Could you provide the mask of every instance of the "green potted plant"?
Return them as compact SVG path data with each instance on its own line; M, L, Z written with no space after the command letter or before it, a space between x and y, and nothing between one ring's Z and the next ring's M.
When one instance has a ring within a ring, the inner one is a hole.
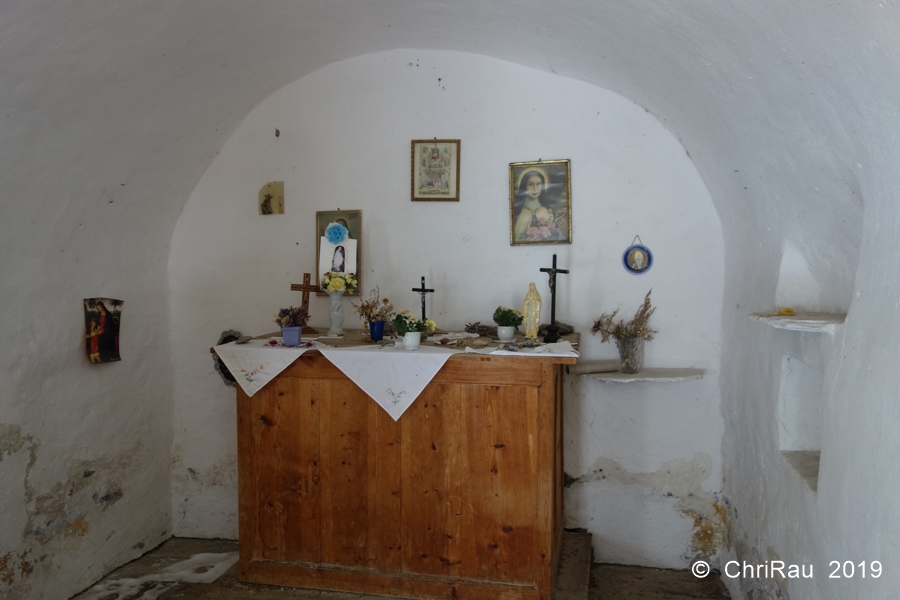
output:
M433 331L436 327L436 323L430 319L422 320L410 315L408 309L395 315L393 319L392 323L398 336L402 338L404 348L408 350L415 350L419 347L421 333L427 330Z
M591 329L591 334L601 333L602 342L606 342L611 338L615 339L619 351L621 364L620 369L622 373L638 373L643 365L643 340L651 340L657 331L649 329L648 322L655 309L650 302L651 289L646 295L643 303L631 320L627 322L623 320L613 321L619 309L609 314L604 313L595 321Z
M275 322L281 327L284 344L286 346L298 346L300 342L302 328L309 320L309 315L303 307L291 307L287 308L281 308L275 315Z
M517 310L502 306L498 306L493 315L493 319L497 326L498 338L500 342L512 342L519 325L523 323L524 318L521 312Z
M394 312L394 307L388 298L380 298L380 289L376 286L370 293L368 299L361 301L359 305L351 303L354 307L357 314L367 323L371 339L374 343L383 339L385 324L392 319Z

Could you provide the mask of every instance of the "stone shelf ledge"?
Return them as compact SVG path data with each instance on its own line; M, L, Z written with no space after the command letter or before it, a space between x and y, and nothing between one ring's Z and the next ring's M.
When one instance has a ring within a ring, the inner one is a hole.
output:
M846 314L814 313L807 313L790 316L759 315L757 314L749 315L745 318L760 322L775 328L794 331L834 334L838 326L845 323Z
M676 382L700 379L704 376L705 371L701 369L691 368L646 368L635 374L627 374L619 372L595 373L587 373L583 375L599 381L615 383L654 382L664 383L671 382Z

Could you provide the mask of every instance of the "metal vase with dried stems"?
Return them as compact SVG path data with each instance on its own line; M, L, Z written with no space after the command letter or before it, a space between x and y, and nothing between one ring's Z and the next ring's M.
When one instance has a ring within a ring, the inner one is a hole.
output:
M648 324L649 318L656 311L650 300L652 288L646 295L643 303L631 320L627 322L621 320L614 322L618 309L610 314L604 313L595 321L591 330L592 334L601 333L602 342L607 342L611 338L615 339L620 355L620 372L629 374L638 373L642 369L644 352L643 348L645 340L652 340L654 335L657 331L649 329Z

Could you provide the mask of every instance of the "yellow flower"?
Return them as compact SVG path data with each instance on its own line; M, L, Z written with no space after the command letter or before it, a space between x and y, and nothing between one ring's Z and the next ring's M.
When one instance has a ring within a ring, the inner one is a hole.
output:
M329 286L330 291L344 291L346 287L345 280L341 278L337 278L333 280Z
M409 310L405 310L399 313L401 315L409 315L410 311Z
M426 319L425 323L429 330L433 330L432 331L436 329L436 323L432 320L430 319Z

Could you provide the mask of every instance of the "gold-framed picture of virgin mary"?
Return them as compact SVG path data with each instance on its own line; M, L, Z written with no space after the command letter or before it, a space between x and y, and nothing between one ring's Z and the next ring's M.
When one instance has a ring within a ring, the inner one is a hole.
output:
M572 243L571 214L571 178L570 159L510 163L510 245L568 244Z
M348 292L347 295L359 295L362 288L362 240L362 210L341 210L331 211L316 211L316 259L317 269L316 274L317 282L321 282L326 272L353 273L358 281L358 289L354 292ZM328 228L332 224L342 225L342 228ZM325 291L318 291L317 295L326 295Z

